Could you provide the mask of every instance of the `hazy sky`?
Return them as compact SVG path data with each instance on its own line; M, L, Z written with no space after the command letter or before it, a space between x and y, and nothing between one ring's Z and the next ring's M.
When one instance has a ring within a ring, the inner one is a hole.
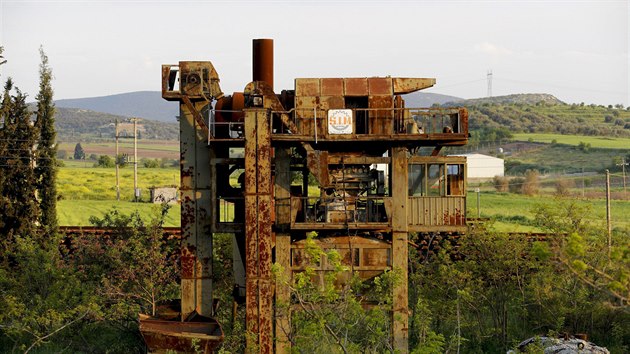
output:
M211 60L218 71L224 93L241 91L251 79L251 39L273 37L275 45L275 90L292 88L295 77L363 77L367 76L436 77L438 85L426 91L468 98L484 97L487 92L486 71L493 70L493 96L517 93L550 93L567 102L630 105L629 70L629 0L551 1L453 1L327 1L27 1L0 0L0 40L8 63L0 67L1 81L11 76L17 85L33 99L37 93L39 56L38 47L43 45L53 67L55 99L99 96L132 91L160 90L160 64L176 64L179 60Z

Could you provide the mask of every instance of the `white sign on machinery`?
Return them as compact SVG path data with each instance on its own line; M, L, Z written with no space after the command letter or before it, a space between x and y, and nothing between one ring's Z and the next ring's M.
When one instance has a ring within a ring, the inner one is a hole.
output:
M353 117L351 109L332 109L328 111L328 134L353 134Z

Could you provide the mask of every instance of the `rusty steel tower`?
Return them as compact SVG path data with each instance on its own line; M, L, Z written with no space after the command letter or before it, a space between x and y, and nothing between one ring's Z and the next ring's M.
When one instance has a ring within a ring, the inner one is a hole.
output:
M434 86L435 78L368 77L354 78L297 78L293 89L276 91L273 80L273 40L260 39L253 42L253 79L241 91L225 97L219 85L219 76L211 63L206 61L186 61L162 67L162 94L165 99L180 102L182 244L181 248L181 315L184 319L192 313L212 316L212 239L214 233L230 233L234 235L235 284L245 298L247 335L247 347L265 353L290 351L289 343L281 328L290 324L290 314L274 309L274 302L291 302L288 286L273 283L271 267L274 262L282 265L288 278L305 268L304 241L308 232L317 231L316 241L323 249L336 249L345 263L363 279L368 280L387 270L398 269L404 277L393 293L392 339L394 347L402 352L408 352L408 298L407 279L409 234L453 236L466 231L465 198L465 158L439 156L441 147L465 145L468 138L468 117L465 108L405 108L403 95ZM321 273L328 271L323 261L318 268Z

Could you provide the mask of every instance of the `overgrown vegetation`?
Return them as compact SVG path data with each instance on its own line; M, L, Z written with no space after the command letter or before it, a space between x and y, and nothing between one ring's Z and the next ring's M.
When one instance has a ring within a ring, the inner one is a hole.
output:
M527 103L520 101L491 103L485 99L477 101L472 100L456 103L465 106L469 109L469 130L474 131L485 129L506 129L513 133L552 133L566 135L604 136L611 137L630 137L630 125L626 125L630 120L630 111L619 105L600 106L596 105L572 104L566 104L558 101ZM609 120L605 117L615 117Z

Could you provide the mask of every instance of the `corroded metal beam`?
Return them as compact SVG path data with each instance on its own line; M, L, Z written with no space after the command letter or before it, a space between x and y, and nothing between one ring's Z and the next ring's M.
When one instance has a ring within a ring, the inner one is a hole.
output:
M268 111L264 109L245 109L245 219L246 257L245 261L246 277L246 303L247 351L252 352L269 353L273 352L272 312L273 289L271 279L272 222L271 217L272 210L271 193L271 144Z

